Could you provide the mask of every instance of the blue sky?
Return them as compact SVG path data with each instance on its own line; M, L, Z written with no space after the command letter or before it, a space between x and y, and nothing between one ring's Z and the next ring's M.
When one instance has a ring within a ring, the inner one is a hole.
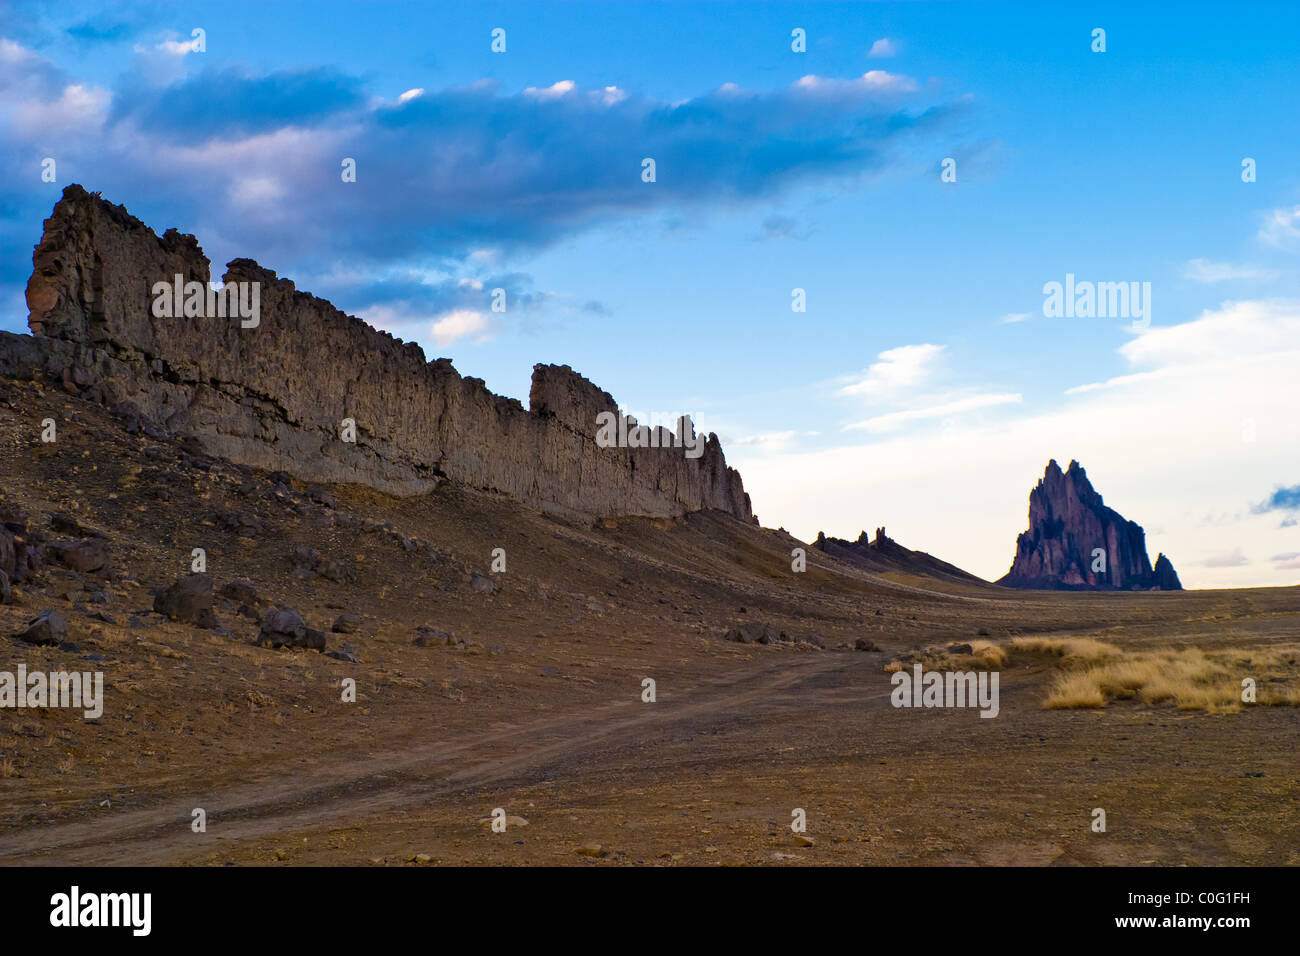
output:
M1079 458L1110 505L1146 526L1151 551L1166 550L1187 585L1293 584L1300 574L1300 437L1295 414L1300 331L1300 109L1293 5L1181 6L995 4L10 3L0 15L0 329L25 329L23 291L42 220L69 181L103 192L155 228L193 232L215 263L246 255L525 402L533 362L569 363L635 412L688 413L721 436L764 522L807 538L886 525L894 537L992 578L1007 570L1032 486L1049 458ZM1072 273L1082 280L1151 283L1149 327L1118 318L1045 318L1043 286ZM490 289L507 289L507 312L490 312ZM340 181L341 158L357 159L357 182ZM40 182L42 158L57 160L57 182ZM641 182L641 159L656 158L656 183ZM490 32L506 30L506 53L492 53ZM792 289L806 290L807 311L791 312ZM943 159L956 159L956 182L940 181ZM206 31L204 52L187 47L194 27ZM1243 158L1256 160L1256 182L1241 181ZM806 31L807 52L791 51L793 29ZM1092 51L1094 28L1106 30L1106 52Z

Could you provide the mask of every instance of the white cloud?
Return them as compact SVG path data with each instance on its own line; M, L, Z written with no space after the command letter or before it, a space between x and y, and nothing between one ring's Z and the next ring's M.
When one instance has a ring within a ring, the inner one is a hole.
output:
M1196 320L1172 326L1150 327L1118 350L1131 364L1169 367L1229 358L1241 358L1300 349L1300 303L1283 300L1253 300L1222 303L1217 310L1203 312Z
M879 353L877 362L871 365L862 379L841 389L842 394L875 397L888 395L923 384L933 375L944 346L931 344L918 344L898 347Z
M402 93L398 98L399 102L404 103L423 95L425 91L423 88L412 88Z
M981 409L1009 404L1021 404L1022 398L1021 394L1005 393L989 393L969 396L938 405L911 409L885 414L845 426L846 429L864 429L875 432L883 432L895 430L902 425L910 422L949 417Z
M106 115L112 97L106 89L71 84L64 87L56 100L25 100L14 109L14 128L22 136L48 135L52 133L75 133L83 136L98 131Z
M791 446L794 440L801 433L796 430L788 430L775 432L762 433L737 437L728 437L724 442L724 447L733 447L756 446L771 450L784 450Z
M1023 312L1021 313L1009 313L1004 315L998 320L1000 324L1013 324L1025 321L1033 317L1033 312Z
M187 55L193 51L192 40L166 40L157 44L155 48L159 51L170 55L182 57Z
M1266 218L1258 233L1258 239L1266 245L1287 249L1300 248L1300 204L1289 209L1281 208L1273 210Z
M451 312L434 322L431 331L434 341L440 346L446 346L462 339L469 338L474 345L487 340L491 335L491 325L488 318L484 313L473 310L459 309Z
M612 106L626 99L627 94L621 89L616 86L606 86L600 91L596 93L600 101L607 106Z
M871 88L894 92L914 92L918 87L916 81L910 77L897 74L892 74L883 70L872 70L862 75L862 82Z
M236 180L230 185L228 193L232 202L242 205L261 205L275 202L283 196L285 191L281 183L272 176L252 176Z
M918 84L914 79L905 75L891 73L881 70L870 70L857 79L847 80L823 77L813 74L805 75L795 82L795 86L805 91L826 93L861 91L894 93L913 92L918 89Z
M575 83L570 80L562 80L544 88L532 87L526 87L523 94L541 99L552 99L562 97L575 90Z
M895 56L897 51L896 46L889 38L882 38L875 41L869 51L868 56L874 58L886 58Z
M1257 280L1266 281L1277 277L1277 271L1238 264L1215 262L1202 258L1197 258L1188 261L1183 267L1182 272L1183 277L1196 282L1205 283L1238 280Z
M1202 561L1202 565L1209 568L1220 568L1239 567L1247 565L1251 562L1242 552L1241 548L1237 547L1233 551L1218 553Z

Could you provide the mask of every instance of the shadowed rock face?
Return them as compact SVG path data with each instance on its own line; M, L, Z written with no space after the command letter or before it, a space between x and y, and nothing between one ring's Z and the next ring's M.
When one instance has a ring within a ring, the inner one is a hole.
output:
M1072 461L1064 473L1053 459L1030 496L1029 529L1018 536L1016 555L1009 573L996 583L1011 587L1039 589L1080 590L1181 590L1181 584L1169 559L1160 554L1153 570L1148 558L1143 527L1105 506L1077 461ZM1096 553L1099 548L1104 554L1104 565Z
M566 366L535 366L529 408L487 390L480 379L462 377L446 358L427 363L420 347L381 332L245 258L229 262L223 282L260 282L260 324L245 329L238 318L153 316L153 286L175 278L208 284L211 267L194 237L170 229L161 238L125 210L72 184L47 220L27 290L32 337L0 335L0 370L42 372L61 378L65 389L113 408L159 433L193 437L207 454L316 481L360 482L399 496L428 492L443 478L502 493L541 510L581 516L644 515L664 518L705 509L719 509L747 522L754 519L739 473L727 467L717 435L709 435L702 457L687 459L682 448L599 448L595 440L598 413L618 410L612 397ZM356 443L339 440L342 420L355 420Z

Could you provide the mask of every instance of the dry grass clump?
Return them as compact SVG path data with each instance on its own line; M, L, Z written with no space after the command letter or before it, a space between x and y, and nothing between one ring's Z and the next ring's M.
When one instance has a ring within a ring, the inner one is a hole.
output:
M971 641L973 660L987 669L1001 669L1006 663L1008 656L1007 649L998 643L991 641Z
M1044 705L1051 709L1100 708L1112 700L1137 699L1152 705L1171 703L1183 710L1203 710L1209 713L1234 713L1242 710L1243 680L1251 677L1256 683L1256 704L1300 706L1300 656L1294 649L1217 650L1192 649L1140 652L1117 660L1105 660L1059 675Z
M1074 637L1015 637L1011 642L1012 650L1045 653L1068 659L1077 659L1089 661L1120 655L1121 651L1117 646L1089 637L1078 638Z

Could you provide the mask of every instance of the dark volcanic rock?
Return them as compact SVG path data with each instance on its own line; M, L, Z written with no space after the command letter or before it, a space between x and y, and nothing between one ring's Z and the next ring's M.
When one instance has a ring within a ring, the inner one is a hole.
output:
M156 595L153 606L155 611L171 619L188 623L204 628L213 628L217 623L212 606L213 590L211 577L203 572L184 576Z
M362 619L359 615L349 612L341 615L333 622L332 629L335 633L350 634L357 632L360 628L362 623Z
M59 542L51 545L51 550L60 562L75 571L89 573L101 570L108 563L109 551L107 543L101 538L88 538L75 542Z
M243 579L235 579L224 585L220 590L220 596L239 604L254 605L258 603L258 596L251 582Z
M17 564L17 547L13 536L7 528L0 528L0 570L10 577L14 576Z
M45 646L55 646L61 643L67 636L67 626L62 617L55 610L45 610L29 622L24 630L14 635L26 643Z
M787 633L767 623L743 624L726 632L725 640L741 643L755 643L769 645L791 641Z
M1161 553L1158 557L1154 567L1154 573L1156 580L1156 586L1161 590L1182 590L1182 585L1172 564L1168 558Z
M287 609L270 611L262 621L258 642L275 648L282 647L305 647L322 651L325 646L325 633L309 627L297 612Z
M1048 465L1044 476L1030 494L1029 529L1018 536L1016 556L1009 573L996 583L1011 587L1034 589L1083 590L1182 590L1171 562L1161 554L1154 570L1149 561L1142 527L1106 507L1076 460L1063 473L1054 459Z

